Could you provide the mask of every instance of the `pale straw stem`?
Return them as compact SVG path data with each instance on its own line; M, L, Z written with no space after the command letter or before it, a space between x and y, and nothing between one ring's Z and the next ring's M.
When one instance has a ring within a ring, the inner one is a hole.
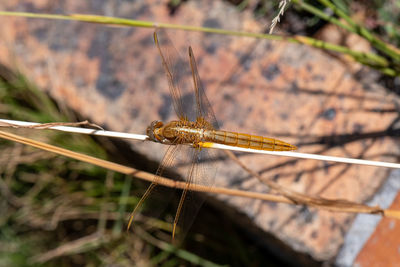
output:
M147 139L147 136L145 135L136 134L119 132L85 128L65 126L54 126L47 129L49 129L67 132L84 134L102 136L119 138L139 140L143 141ZM41 124L39 123L29 122L12 120L2 119L0 119L0 126L7 127L7 125L1 125L1 121L7 124L19 126L33 126Z
M333 162L381 167L392 168L400 168L400 164L396 163L377 161L341 157L313 154L288 151L268 151L237 147L213 143L207 143L207 147L218 149L228 150L242 152L264 154L278 156L282 156L305 159L312 159L316 160ZM147 136L145 135L136 134L101 130L75 127L65 126L52 126L47 129L52 129L66 132L77 133L101 136L138 140L142 141L147 140ZM0 125L0 126L7 127L8 123L10 128L12 125L19 126L32 126L39 125L39 123L12 120L0 119ZM1 125L2 121L5 125Z

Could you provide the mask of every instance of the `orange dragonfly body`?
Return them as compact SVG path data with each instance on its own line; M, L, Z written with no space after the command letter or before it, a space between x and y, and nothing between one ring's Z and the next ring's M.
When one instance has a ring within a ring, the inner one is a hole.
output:
M197 66L191 47L189 47L189 57L191 74L194 86L191 90L194 104L188 101L183 101L181 87L185 86L182 79L185 67L178 63L184 62L168 37L164 32L154 32L154 40L160 54L169 85L170 92L173 102L174 108L179 120L171 121L165 124L160 121L153 121L147 129L147 133L149 140L160 143L170 145L157 171L153 181L133 211L129 221L128 230L132 222L134 215L157 184L159 179L166 168L172 166L178 153L182 153L183 157L191 161L186 180L186 187L183 191L177 210L174 222L172 236L174 238L176 228L191 183L209 186L213 185L216 172L215 160L216 154L215 150L202 149L202 143L215 143L253 149L275 151L289 151L297 148L288 143L272 138L220 130L211 106L206 96L198 73ZM201 205L197 200L194 208L190 207L193 215ZM209 162L207 168L199 166L201 161ZM162 37L160 43L158 36ZM193 221L194 217L189 219Z
M189 144L201 148L201 143L209 142L252 149L274 151L286 151L295 150L297 147L277 139L241 133L219 130L214 129L213 126L202 118L199 118L194 122L184 119L169 122L165 125L159 121L155 121L148 127L147 132L149 139L153 141L171 145L182 144Z

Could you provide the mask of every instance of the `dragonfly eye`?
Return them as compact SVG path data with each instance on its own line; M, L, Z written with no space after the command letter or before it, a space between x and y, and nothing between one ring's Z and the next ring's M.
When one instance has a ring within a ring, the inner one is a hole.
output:
M155 134L156 129L162 128L163 126L163 122L159 121L155 120L157 121L153 121L147 128L146 132L149 139L156 142L160 141L160 137L159 139Z

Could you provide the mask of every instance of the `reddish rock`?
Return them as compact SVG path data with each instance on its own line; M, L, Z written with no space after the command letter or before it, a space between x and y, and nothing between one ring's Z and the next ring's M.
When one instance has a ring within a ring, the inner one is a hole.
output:
M391 267L400 266L400 224L399 220L387 218L383 218L378 225L375 230L358 255L354 263L357 266L361 267L384 266ZM396 198L389 209L396 210L400 210L400 194L398 194Z

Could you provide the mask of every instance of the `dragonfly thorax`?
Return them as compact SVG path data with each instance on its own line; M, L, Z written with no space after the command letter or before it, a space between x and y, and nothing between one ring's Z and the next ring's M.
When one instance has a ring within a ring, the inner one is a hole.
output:
M153 121L147 129L147 134L150 140L161 143L166 144L174 145L175 144L196 144L199 142L203 141L205 135L205 131L209 129L209 125L205 125L199 121L178 120L176 121L171 121L165 124L160 121Z

